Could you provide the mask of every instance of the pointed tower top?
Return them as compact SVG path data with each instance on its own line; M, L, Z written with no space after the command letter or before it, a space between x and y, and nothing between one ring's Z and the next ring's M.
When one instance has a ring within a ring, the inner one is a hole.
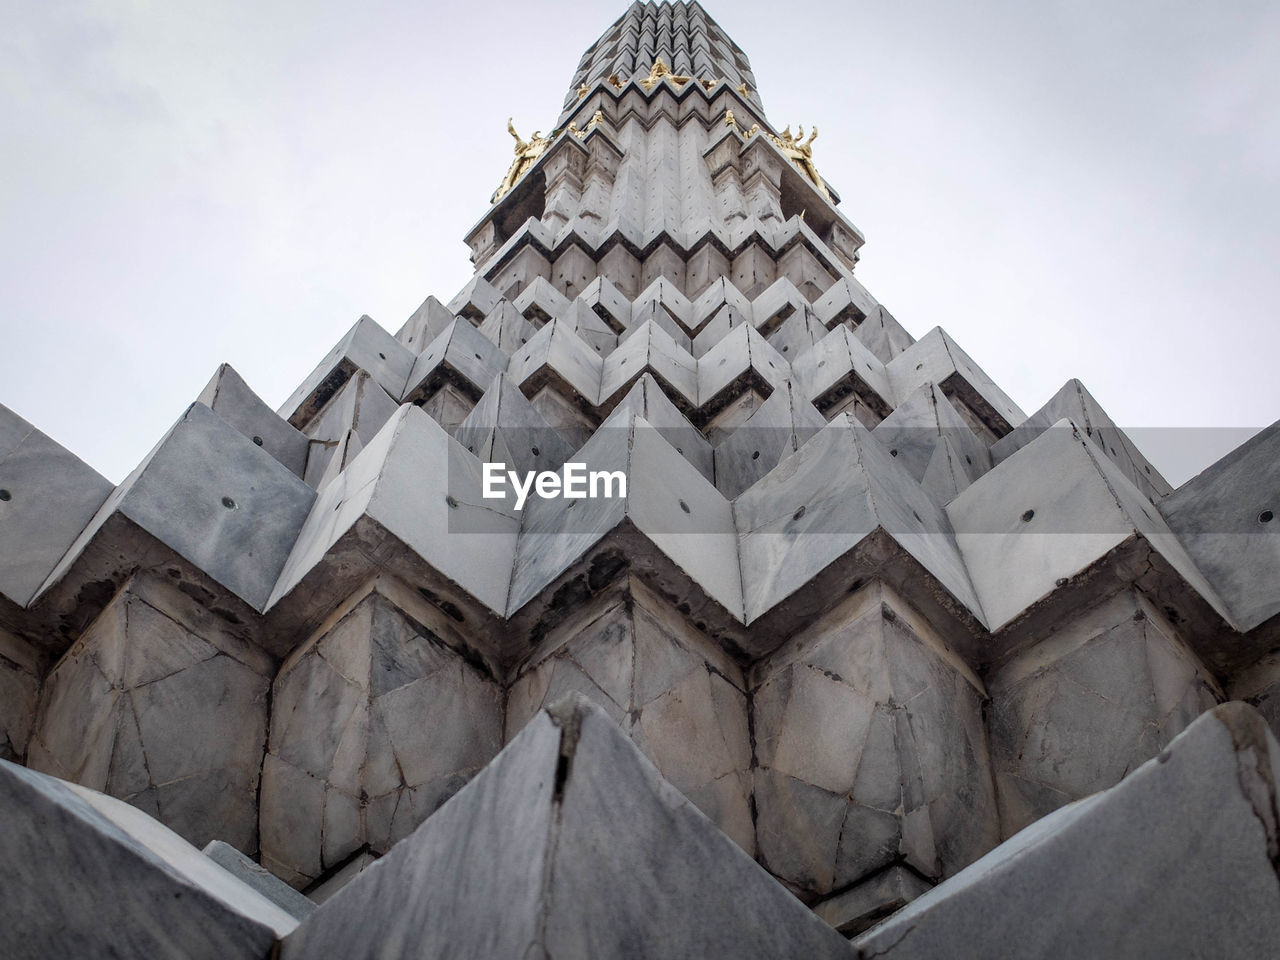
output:
M620 85L632 79L651 77L665 68L672 76L728 84L733 87L745 87L747 99L758 109L763 109L755 85L755 80L747 56L695 0L684 2L635 2L584 54L566 97L561 124L570 115L583 90L613 76Z

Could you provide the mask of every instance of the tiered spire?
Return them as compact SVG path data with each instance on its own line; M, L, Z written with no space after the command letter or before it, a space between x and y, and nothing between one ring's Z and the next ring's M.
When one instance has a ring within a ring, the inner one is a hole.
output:
M863 241L815 164L813 131L769 125L745 57L696 3L635 4L585 55L554 131L524 140L480 222L468 233L476 274L447 304L430 295L395 334L363 316L275 413L227 366L118 489L0 407L0 751L35 768L130 801L193 841L227 840L294 887L324 899L379 857L399 851L348 903L385 905L430 863L468 879L459 924L504 909L505 840L520 840L520 876L549 877L535 862L564 854L553 882L576 898L606 889L589 871L609 873L610 934L645 919L621 891L636 882L686 920L671 891L709 890L708 877L746 878L705 904L720 912L748 891L795 945L833 941L745 856L847 933L952 876L1037 817L1116 782L1156 754L1200 713L1232 695L1279 704L1280 553L1267 490L1280 487L1280 429L1274 427L1175 493L1080 383L1070 381L1030 419L941 328L914 339L853 274ZM612 762L636 775L636 815L674 818L701 858L694 881L662 889L654 863L596 862L609 829L627 830L627 797L605 797ZM570 465L627 481L615 496L492 498L487 479L495 466L568 478ZM578 826L549 839L520 825L581 803ZM570 912L541 901L511 920L521 939ZM315 927L365 940L359 916L323 910ZM438 918L394 910L398 943ZM23 773L9 793L69 800ZM553 707L565 693L586 695L603 713ZM690 938L662 955L717 952L673 920ZM448 800L447 828L420 825ZM484 846L466 862L468 824ZM722 953L743 939L716 933ZM718 836L673 791L711 818ZM527 784L541 806L520 806Z

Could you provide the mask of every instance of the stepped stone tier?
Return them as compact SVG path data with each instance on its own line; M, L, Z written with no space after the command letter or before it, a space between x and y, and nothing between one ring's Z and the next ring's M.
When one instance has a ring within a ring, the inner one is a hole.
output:
M447 303L429 296L395 334L363 316L275 412L227 365L117 488L18 416L0 407L0 948L5 957L1074 957L1280 955L1280 521L1280 423L1174 490L1077 380L1028 417L941 328L915 339L854 275L864 237L843 212L814 128L778 128L766 118L747 58L697 3L634 3L582 58L552 132L520 137L487 211L467 235L476 273ZM491 463L517 473L581 470L613 486L597 497L493 494Z

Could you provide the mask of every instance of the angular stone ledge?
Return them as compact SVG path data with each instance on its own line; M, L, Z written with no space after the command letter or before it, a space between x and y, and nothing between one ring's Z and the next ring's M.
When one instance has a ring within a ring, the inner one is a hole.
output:
M281 937L298 926L295 919L144 813L122 802L0 760L0 813L5 825L0 834L0 954L9 960L61 958L188 958L196 960L263 960Z
M1045 817L856 941L859 958L894 960L958 960L1078 958L1201 958L1252 960L1275 956L1280 939L1280 877L1277 873L1280 826L1276 772L1280 767L1280 746L1256 711L1243 704L1230 702L1201 717L1161 753L1115 787Z
M324 904L284 942L284 960L326 955L352 958L482 957L503 960L543 957L608 959L645 957L849 958L849 943L790 896L670 786L600 709L575 696L539 714L485 771L393 851Z

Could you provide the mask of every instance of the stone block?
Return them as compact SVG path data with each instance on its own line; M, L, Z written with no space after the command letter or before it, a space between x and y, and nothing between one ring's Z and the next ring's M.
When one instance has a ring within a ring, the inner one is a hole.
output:
M455 435L458 442L483 462L505 463L508 469L524 474L530 471L558 470L573 453L573 448L546 421L508 376L503 374L497 377L476 406L461 423Z
M216 840L210 842L201 852L212 861L281 909L290 916L299 921L314 912L316 904L284 883L247 856L224 842Z
M900 861L931 880L953 874L995 846L999 839L998 814L982 714L985 691L980 680L900 597L880 583L871 583L845 599L829 614L752 667L756 824L760 863L807 899L823 897L862 882Z
M1223 697L1217 683L1162 613L1138 593L1126 590L1066 623L1022 653L991 671L987 680L991 699L989 721L1004 835L1009 836L1058 807L1118 783L1126 774L1153 756L1203 712L1215 706Z
M850 407L851 400L859 405L849 410L865 425L873 427L892 411L895 394L890 384L884 365L846 328L842 326L836 328L806 353L792 361L794 379L807 398L829 418Z
M112 483L7 408L0 406L0 594L22 608L28 604L68 549L94 517L112 491Z
M950 531L949 521L901 465L861 426L844 413L734 501L734 517L740 533L740 556L746 602L746 619L749 624L832 568L843 581L867 576L887 561L880 549L863 554L884 533L895 554L908 556L918 567L896 586L908 591L911 602L927 601L917 574L920 567L968 612L981 609Z
M537 327L524 316L515 305L504 299L496 306L479 326L478 330L504 353L509 356L515 353L528 342L537 331Z
M1276 868L1278 787L1274 771L1280 768L1280 747L1256 712L1233 702L1204 715L1155 758L1134 771L1117 786L1045 817L855 941L859 957L892 960L964 960L997 956L1020 960L1087 957L1207 957L1241 960L1273 955L1280 940L1280 887Z
M722 494L730 499L735 498L803 445L828 423L792 383L788 382L772 393L769 398L715 448L715 483Z
M630 327L632 304L625 294L604 275L605 265L603 261L600 266L602 273L587 286L577 299L587 304L609 327L616 334L620 334Z
M1080 427L1088 438L1119 467L1120 471L1134 484L1151 503L1156 504L1171 492L1172 488L1156 469L1138 450L1131 439L1110 418L1078 379L1069 381L1038 411L991 447L992 456L997 464L1062 419L1070 419Z
M478 274L472 278L447 305L447 309L451 315L464 317L474 325L478 325L497 304L502 297L498 290Z
M526 345L512 355L508 370L510 378L531 398L550 384L564 397L593 406L599 402L600 386L605 359L578 336L569 323L557 320L544 325Z
M464 319L459 319L450 324L414 361L402 394L404 402L420 404L427 401L445 386L452 386L460 390L473 401L478 400L495 376L508 368L508 356L486 336Z
M831 896L814 906L814 913L845 936L852 937L866 930L931 889L933 885L908 868L898 865L894 865L854 886Z
M509 687L505 737L512 739L538 712L573 691L595 702L632 738L665 778L749 854L756 848L751 806L751 752L745 679L733 660L707 636L686 623L681 613L630 576L576 611L544 639L517 671Z
M325 357L277 412L295 427L302 428L357 370L364 370L392 397L398 399L406 392L406 385L415 361L415 354L369 317L364 315Z
M28 753L29 766L130 802L198 846L219 838L246 852L257 848L257 791L267 725L267 700L275 663L244 636L242 630L204 609L177 588L156 577L145 575L130 580L46 677Z
M651 321L647 321L633 328L609 357L605 358L601 376L600 402L607 410L627 392L638 378L647 372L669 388L668 396L682 408L691 409L697 406L698 388L697 363L689 353L672 339L669 334Z
M65 578L64 592L75 594L86 580L123 579L147 556L149 542L158 542L257 611L262 609L315 497L315 491L268 453L201 403L193 404L132 474L109 497L48 578L40 594L44 595Z
M6 827L0 834L0 868L5 894L0 900L0 954L12 960L43 960L48 957L103 958L182 957L194 960L259 960L270 953L280 938L297 927L295 919L145 814L114 799L0 760L0 812Z
M856 328L870 318L878 318L879 305L859 281L849 275L836 281L813 303L813 310L818 320L828 328L840 325Z
M0 759L19 762L24 760L36 708L43 671L40 654L31 644L0 628Z
M906 398L925 383L934 383L941 387L975 431L982 434L989 444L1002 437L1026 420L1026 416L1017 406L972 360L941 328L934 328L923 338L909 347L884 366L895 397Z
M887 364L917 341L902 327L883 305L879 305L877 310L855 328L854 336L862 343L883 363Z
M309 485L319 489L335 476L376 434L398 409L399 404L367 374L358 371L334 395L306 426L304 432L310 448L307 455L305 478Z
M765 399L775 390L787 383L792 370L786 360L750 325L742 324L733 330L696 362L697 382L698 416L704 419L710 418L730 401L748 390L752 390Z
M1198 605L1205 608L1204 617L1226 617L1224 606L1155 509L1101 451L1071 421L1062 421L979 479L946 507L990 630L1002 629L1027 609L1078 578L1117 548L1141 540L1176 583L1164 591L1172 605L1188 617L1197 616Z
M294 887L306 887L363 849L382 854L416 827L497 754L502 738L503 691L485 668L467 662L475 659L446 616L405 589L376 585L372 591L348 601L335 616L337 621L300 646L282 667L273 685L271 729L261 791L262 863Z
M300 477L304 475L307 463L308 441L306 436L268 407L229 364L223 364L197 399L228 423L265 450L291 472Z
M613 410L613 417L632 413L643 418L709 481L714 479L714 452L711 445L680 411L650 374L643 374Z
M537 278L519 294L513 303L515 309L537 327L568 312L570 301L548 281L542 278Z
M491 957L500 960L537 956L613 958L634 957L849 957L849 944L780 888L669 784L600 709L576 699L539 714L482 774L371 870L366 870L285 940L283 960L325 952L352 958Z
M396 334L394 338L415 354L419 353L446 328L454 321L455 315L451 312L433 296L428 296Z
M710 482L643 419L628 411L610 418L575 455L575 461L585 463L587 471L622 472L627 476L626 495L578 500L540 499L526 506L511 581L508 618L516 613L591 552L613 542L620 546L627 563L644 569L674 595L683 597L692 616L711 603L706 616L742 617L742 589L737 558L737 540L731 507Z
M1280 422L1267 428L1179 488L1159 503L1159 510L1196 565L1219 594L1242 631L1253 630L1280 614L1280 595L1275 586L1280 570L1280 522L1274 519L1280 512ZM1268 630L1259 645L1274 646L1280 630Z
M482 497L481 463L420 409L406 404L320 494L278 579L268 605L278 619L310 634L332 612L334 596L348 596L375 572L385 569L436 600L474 628L505 609L519 518L504 501Z
M873 430L873 435L942 506L992 467L992 455L986 444L975 434L941 389L933 384L925 384L899 403L896 409Z

